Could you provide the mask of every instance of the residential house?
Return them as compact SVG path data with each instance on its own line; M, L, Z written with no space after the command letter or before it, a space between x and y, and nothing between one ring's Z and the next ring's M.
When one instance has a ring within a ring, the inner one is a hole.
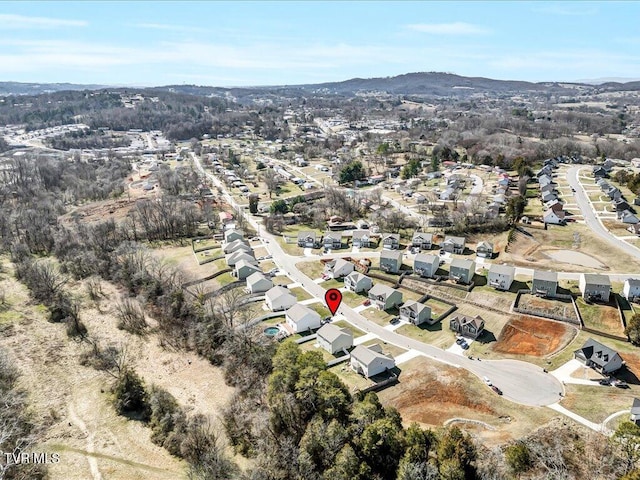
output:
M616 212L620 212L629 211L632 213L636 213L635 212L628 202L621 198L612 201L615 208Z
M603 178L607 176L608 174L606 170L601 166L594 166L592 170L592 173L595 178Z
M225 243L230 243L236 240L245 238L244 237L243 232L239 230L229 230L224 232L224 237Z
M358 248L370 248L375 247L375 242L373 242L369 230L354 230L352 233L352 246Z
M371 279L365 275L355 271L345 277L344 282L344 286L349 290L355 292L353 293L367 292L370 290L373 284Z
M564 225L566 222L565 216L565 212L561 211L557 212L551 209L549 209L544 212L543 217L543 222L546 224Z
M457 190L453 188L449 187L440 193L439 199L444 201L453 200L457 195Z
M378 343L370 346L358 345L351 352L350 365L353 370L367 378L374 376L395 368L395 359L382 353L382 348Z
M620 190L616 187L611 186L608 190L604 191L609 197L612 200L617 200L622 198L622 194Z
M235 264L235 268L232 274L239 280L245 280L247 277L256 272L261 272L260 267L255 263L242 259Z
M400 319L417 325L424 323L432 324L435 323L431 318L431 308L424 304L411 300L407 301L400 307L399 312Z
M558 276L557 272L537 270L534 270L532 283L531 294L549 297L553 297L557 294L558 282Z
M426 203L426 199L427 200L426 196L420 193L415 193L413 196L414 199L417 204L422 204Z
M552 192L543 192L541 196L542 202L546 204L555 200L559 200L556 194Z
M336 279L345 277L351 273L355 270L354 264L350 261L341 258L337 258L325 264L324 274L331 278Z
M630 420L636 424L636 425L640 425L640 399L634 397L633 401L632 406L630 410Z
M251 248L246 240L242 239L238 239L226 244L223 248L223 253L228 254L241 250L245 252L252 252L252 248Z
M541 187L543 187L547 185L553 184L553 180L552 180L551 176L547 175L542 175L538 180L540 188Z
M368 221L363 219L361 219L357 221L356 224L357 229L362 230L368 230L370 227L370 225Z
M609 278L607 275L597 274L589 274L581 273L579 280L579 286L582 296L586 300L608 302L610 297L611 289L611 283Z
M605 345L591 338L589 338L581 348L574 351L574 358L587 366L592 368L603 374L610 374L618 370L623 366L624 362L621 357L616 351Z
M310 248L320 248L320 241L316 233L311 231L304 231L298 233L297 242L298 247Z
M323 246L325 249L329 249L333 250L342 248L342 232L338 231L326 231L323 237Z
M632 213L628 210L627 210L622 213L621 221L626 224L636 224L640 223L640 221L637 216Z
M627 228L628 231L636 235L640 235L640 224L630 224Z
M399 250L382 250L380 253L380 269L388 273L399 273L402 265L403 252Z
M257 265L257 262L252 252L247 252L240 250L234 252L225 256L225 260L228 266L233 267L241 260L244 260L250 263Z
M400 238L400 234L395 234L390 233L382 235L382 239L383 249L397 250L399 248Z
M465 241L466 241L464 237L451 236L447 235L444 240L441 246L446 252L457 254L463 254L465 249Z
M639 206L640 206L640 196L636 196L638 197L634 198L633 203L634 205Z
M450 265L450 271L449 278L459 283L469 284L473 279L475 272L476 265L474 261L467 259L454 258Z
M288 309L297 303L297 298L286 288L282 286L275 286L265 293L265 302L268 308L272 311L280 311Z
M631 302L640 299L640 279L632 279L630 278L625 280L623 287L622 294L624 298Z
M477 244L476 251L476 256L484 258L492 258L494 253L493 248L494 248L493 243L484 241L482 241Z
M287 326L295 333L305 332L311 330L319 329L321 325L321 316L316 311L305 305L297 303L285 311L285 318Z
M547 185L540 187L540 190L541 194L548 193L554 193L555 191L555 185L553 184L547 184Z
M605 171L609 173L615 165L615 164L612 160L608 159L606 159L603 164L602 167Z
M344 328L340 328L330 323L325 323L317 332L317 344L332 355L345 350L353 346L353 333L348 329Z
M450 320L449 325L451 330L463 336L474 339L478 338L483 332L485 324L483 319L479 316L472 317L464 316L456 316Z
M439 257L435 255L430 255L422 253L418 253L414 258L414 264L413 268L414 272L422 277L431 278L435 275L439 267Z
M487 279L488 284L496 289L505 291L510 289L510 288L515 276L515 267L508 265L504 265L492 264L489 269Z
M416 247L422 250L430 250L432 246L433 234L429 233L420 232L416 232L413 234L411 246Z
M273 282L268 278L261 272L256 272L249 275L246 279L246 291L251 294L259 293L263 293L274 287L273 286Z
M368 297L377 308L381 310L389 310L399 306L402 302L402 292L382 284L378 283L371 288L368 293Z

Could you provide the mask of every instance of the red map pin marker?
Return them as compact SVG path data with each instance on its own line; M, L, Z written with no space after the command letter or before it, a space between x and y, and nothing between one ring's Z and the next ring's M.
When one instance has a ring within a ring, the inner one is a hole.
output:
M325 296L325 301L327 306L334 316L339 307L341 303L342 299L342 293L337 289L333 288L326 291Z

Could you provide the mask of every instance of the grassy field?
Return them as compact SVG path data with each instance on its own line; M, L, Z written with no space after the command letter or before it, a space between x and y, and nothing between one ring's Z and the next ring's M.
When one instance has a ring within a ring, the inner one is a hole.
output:
M335 374L348 386L350 391L353 392L357 389L361 390L374 385L375 382L360 375L353 371L347 362L335 366L327 369Z
M308 305L308 307L315 311L323 318L327 317L331 315L330 311L325 307L324 308L323 304L318 302L319 303L315 303Z
M450 308L451 306L434 298L430 298L424 303L431 308L431 318L438 318Z
M367 346L378 344L382 347L382 353L390 356L394 358L398 357L402 354L407 352L407 350L401 348L389 343L383 342L378 339L373 339L361 344Z
M297 300L300 301L308 300L312 298L314 298L307 292L301 287L295 287L289 289L290 293L296 296Z
M321 277L324 267L322 263L316 260L317 261L300 262L296 264L296 267L303 273L312 279L316 279Z
M388 311L379 310L375 307L371 307L359 312L366 318L374 322L379 325L384 326L389 325L389 322L393 317L398 315L398 310L394 308Z
M193 242L193 246L194 250L205 250L216 249L220 247L220 243L216 240L210 239L195 239Z
M576 302L585 326L596 329L603 332L619 335L624 335L624 330L620 320L618 311L614 303L604 304L589 304L579 297Z
M629 389L621 389L611 386L599 386L596 381L594 386L569 384L565 386L566 393L565 398L561 401L561 405L575 413L593 422L600 423L604 421L609 415L623 410L627 410L631 407L634 398L640 394L640 387L634 386Z
M357 294L353 292L349 291L345 291L343 294L343 302L344 302L351 307L356 307L362 304L367 298L366 294Z
M422 324L418 326L410 324L408 325L403 325L395 331L400 334L440 348L447 348L452 345L455 340L455 336L453 332L449 330L448 325L443 325L443 322L438 322L434 325Z
M332 322L332 324L340 328L348 329L352 332L354 339L364 335L365 333L359 329L353 326L349 323L344 320L338 320L340 321L336 321Z

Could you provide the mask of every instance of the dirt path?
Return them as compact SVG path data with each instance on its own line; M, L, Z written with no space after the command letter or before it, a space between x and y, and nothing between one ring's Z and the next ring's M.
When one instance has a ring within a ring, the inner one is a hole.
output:
M102 476L99 470L96 458L93 455L95 450L94 439L94 433L89 432L86 425L82 419L78 417L75 411L74 405L71 402L68 407L69 417L72 423L78 427L86 437L86 450L88 454L86 457L94 480L102 480Z

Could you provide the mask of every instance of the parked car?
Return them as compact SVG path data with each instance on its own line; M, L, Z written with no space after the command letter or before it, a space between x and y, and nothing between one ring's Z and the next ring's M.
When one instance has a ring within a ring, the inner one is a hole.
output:
M606 378L604 379L599 380L599 384L601 385L605 385L609 386L610 384L610 380Z
M486 385L491 386L492 386L492 382L491 381L488 377L484 376L483 379Z
M371 303L372 302L368 299L364 301L363 304L365 306L369 306Z
M463 341L460 345L463 350L466 350L470 347L469 346L466 342L467 341Z
M399 317L394 317L390 320L390 324L395 325L399 323L400 322Z
M619 380L617 380L614 384L615 387L619 388L626 389L630 388L628 384L626 382Z
M503 393L497 386L493 385L491 387L493 391L499 395L502 395Z
M459 345L465 341L463 337L457 337L456 341L456 345L457 344Z
M279 270L278 268L274 268L267 272L267 274L271 276L275 276L278 272Z

